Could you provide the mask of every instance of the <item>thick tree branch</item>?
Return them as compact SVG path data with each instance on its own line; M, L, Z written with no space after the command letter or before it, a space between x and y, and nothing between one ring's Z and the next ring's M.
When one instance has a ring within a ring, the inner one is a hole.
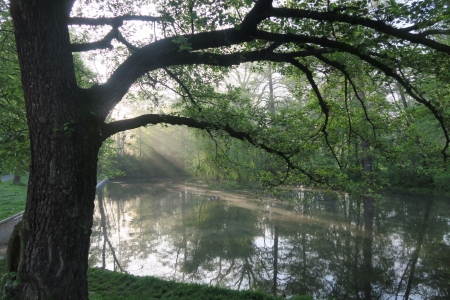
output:
M124 21L141 21L154 22L162 20L160 17L146 16L132 15L128 15L124 16L120 16L111 18L83 18L77 17L69 18L68 25L83 25L100 26L107 25L115 27L119 27L122 26Z
M450 35L450 30L443 30L435 29L431 29L422 32L417 35L423 37L430 35Z
M104 85L94 87L89 91L90 97L96 99L108 111L112 109L122 98L136 80L147 72L160 68L166 67L177 64L186 64L183 55L187 56L187 51L181 51L177 41L182 36L176 36L159 40L152 43L137 50L119 66ZM189 45L191 51L195 51L221 47L239 44L253 40L252 34L255 32L258 24L267 17L272 5L272 0L258 0L253 7L245 17L239 29L232 29L220 30L209 32L204 32L183 36ZM122 19L111 18L113 19L104 19L103 22L111 22L111 26L118 28L121 24ZM101 115L106 115L107 111L99 111ZM74 19L73 22L81 22L81 20Z
M391 26L382 21L374 20L333 12L319 12L310 10L279 8L273 8L270 12L270 16L282 18L289 18L312 19L318 21L340 22L355 25L360 25L401 39L410 41L412 43L420 44L448 54L450 54L450 46L432 40L421 34L414 34L404 30L405 29L398 29Z
M114 27L102 40L96 42L79 44L71 44L71 51L74 52L83 52L102 49L112 49L113 47L111 43L113 39L117 37L119 33L118 28Z
M79 44L71 44L71 52L83 52L95 50L106 49L112 49L113 47L111 43L113 39L115 39L123 44L131 51L133 52L140 48L135 46L130 43L124 38L119 30L119 26L115 26L102 40L96 42Z
M272 8L272 4L273 0L258 0L250 11L244 18L240 26L240 29L244 34L249 35L253 34L256 30L259 23L270 16L270 12Z
M134 52L138 50L139 48L133 45L124 38L120 31L118 31L116 37L117 41L121 42L122 43L132 52Z
M326 130L326 127L328 123L329 113L329 109L328 105L325 100L322 96L317 85L314 80L312 72L304 65L302 64L298 61L294 59L290 59L288 62L302 71L306 76L315 94L318 99L321 109L325 116L325 120L323 129L321 130Z
M124 61L114 72L105 84L91 88L90 93L99 101L104 102L99 105L103 107L108 111L116 105L128 91L132 84L139 78L146 73L157 69L167 67L172 65L193 64L197 61L203 59L193 59L192 53L180 50L179 45L173 42L178 37L169 37L152 43L137 50ZM235 29L228 29L212 32L206 32L198 33L190 37L185 36L186 40L189 39L189 44L193 51L211 48L218 48L247 41L247 36L243 36ZM210 59L205 55L204 62ZM200 56L196 52L195 56Z
M96 86L86 91L94 96L94 98L105 99L98 107L101 115L106 115L122 98L137 79L146 73L150 71L175 65L184 65L205 64L219 66L230 66L240 64L244 62L261 61L265 61L283 62L291 58L310 56L322 53L329 53L337 50L331 49L319 49L309 50L287 53L276 53L264 49L259 51L245 52L240 52L226 55L220 54L196 52L182 52L178 50L178 46L173 43L171 39L164 39L151 44L151 45L138 49L119 67L104 85ZM201 33L196 38L203 47L211 43L216 44L221 41L214 40L209 43L205 40L209 35ZM239 38L232 35L236 32L234 29L221 32L218 36L229 35L228 41L222 41L224 45L230 41ZM197 48L200 46L192 46Z

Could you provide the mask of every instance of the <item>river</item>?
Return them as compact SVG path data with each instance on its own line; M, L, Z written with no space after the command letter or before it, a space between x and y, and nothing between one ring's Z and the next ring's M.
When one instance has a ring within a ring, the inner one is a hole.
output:
M234 289L258 289L271 294L291 296L308 294L317 299L450 299L450 198L438 196L385 195L379 198L359 201L347 195L330 195L298 189L293 192L298 201L279 201L267 198L260 199L245 190L236 192L211 190L201 185L167 180L145 182L109 183L98 193L91 242L90 266L125 272L138 276L150 275L169 280L202 283Z

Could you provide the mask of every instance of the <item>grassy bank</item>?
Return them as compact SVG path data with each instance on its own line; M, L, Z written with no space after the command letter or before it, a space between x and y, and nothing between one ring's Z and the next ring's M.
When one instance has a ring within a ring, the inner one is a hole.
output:
M164 299L191 300L198 299L223 300L227 299L238 300L280 300L285 298L275 297L260 292L248 291L236 291L220 288L212 287L205 285L178 283L170 281L166 281L151 277L140 277L96 269L89 269L88 274L89 298L92 300L113 300ZM297 300L312 300L312 297L298 296L290 299ZM0 269L4 274L5 260L0 260Z
M28 182L28 176L22 176L21 183L17 185L13 185L11 180L1 183L0 184L0 204L1 208L0 213L0 220L7 218L19 212L24 210L26 201L27 188Z

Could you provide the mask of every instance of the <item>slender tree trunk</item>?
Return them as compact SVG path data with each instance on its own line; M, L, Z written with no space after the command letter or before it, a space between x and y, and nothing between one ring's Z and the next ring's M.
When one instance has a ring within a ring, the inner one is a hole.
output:
M13 183L15 185L20 184L21 180L21 175L18 175L14 174Z
M274 236L273 257L273 275L272 282L273 280L272 292L275 297L277 295L278 285L278 268L279 244L279 225L275 223L274 230Z
M31 148L31 166L26 207L20 229L12 239L20 242L20 252L15 252L7 258L8 272L17 271L17 279L21 283L15 285L11 282L4 285L3 294L5 299L88 299L87 282L88 257L95 196L97 156L101 143L101 138L98 132L100 122L89 113L98 111L86 99L82 98L76 83L67 25L71 1L51 0L45 1L23 0L11 0L11 11L14 24L26 106ZM18 267L10 262L19 260Z
M275 104L274 93L273 74L272 66L269 63L268 70L269 89L269 112L273 114L275 113Z
M400 84L401 83L396 82L396 84L400 97L401 100L404 108L406 110L408 108L408 104L404 93Z

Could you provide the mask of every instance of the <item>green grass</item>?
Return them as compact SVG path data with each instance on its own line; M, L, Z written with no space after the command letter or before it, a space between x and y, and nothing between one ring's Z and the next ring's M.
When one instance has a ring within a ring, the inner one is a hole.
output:
M17 185L13 185L11 180L1 183L0 184L0 208L1 206L0 215L0 221L24 210L26 201L28 178L27 176L22 176L21 183Z
M151 277L140 277L108 271L96 269L88 269L89 300L113 300L117 299L124 300L159 299L196 300L224 300L228 299L235 300L280 300L285 298L271 296L260 292L252 291L236 291L204 285L194 284L178 283L171 281L166 281ZM308 296L297 296L289 299L296 300L313 300ZM5 263L5 259L0 259L0 274L4 274Z
M91 300L104 300L125 299L129 300L148 299L175 299L179 300L186 299L192 300L196 299L201 300L224 300L228 299L241 300L266 300L285 299L280 297L274 297L261 292L253 291L235 291L223 288L213 287L205 285L180 283L162 280L152 277L140 277L108 271L96 269L90 269L88 272L89 296ZM312 297L298 296L290 299L301 300L312 300Z

